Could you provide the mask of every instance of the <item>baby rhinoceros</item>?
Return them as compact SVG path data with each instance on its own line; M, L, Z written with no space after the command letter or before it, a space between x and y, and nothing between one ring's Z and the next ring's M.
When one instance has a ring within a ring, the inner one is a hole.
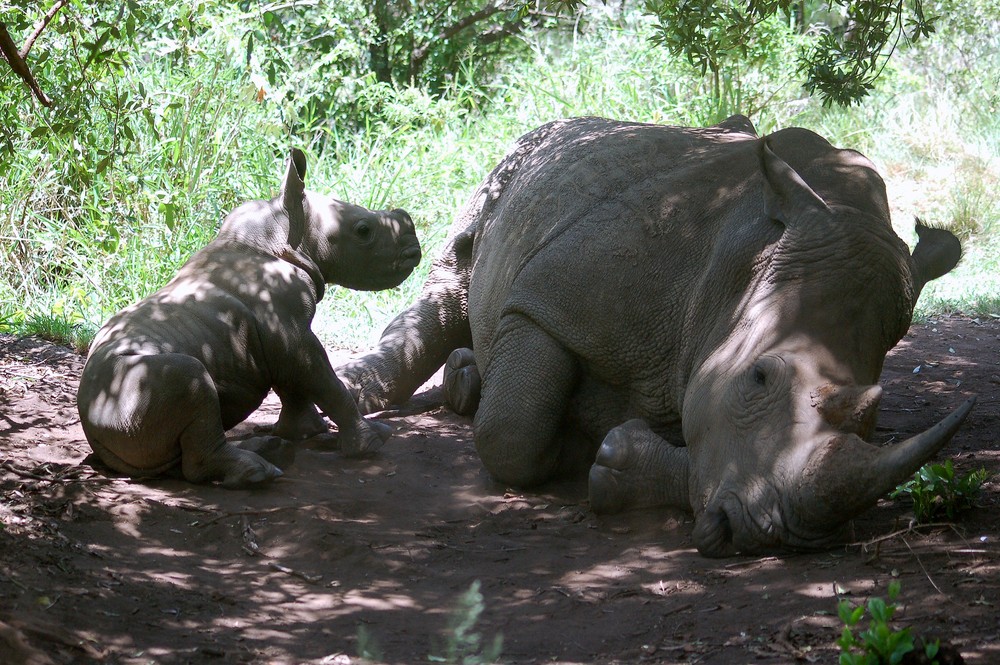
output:
M290 457L289 440L302 439L327 430L316 406L338 425L340 451L351 456L375 451L387 437L387 428L365 420L336 374L310 324L327 282L358 290L388 289L401 283L419 262L421 253L412 221L404 210L375 212L304 189L305 156L293 149L279 197L243 204L226 217L216 239L191 257L167 286L111 318L94 339L78 392L78 406L85 435L99 458L112 469L136 478L181 473L188 482L220 482L224 487L243 488L267 482L283 474L277 466ZM281 400L281 411L272 436L259 436L232 445L223 434L256 410L272 387Z

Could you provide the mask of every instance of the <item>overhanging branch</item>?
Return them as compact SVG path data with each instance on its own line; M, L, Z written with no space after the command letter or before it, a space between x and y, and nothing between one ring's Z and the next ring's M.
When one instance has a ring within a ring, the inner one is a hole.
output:
M42 90L18 50L4 24L0 21L0 51L12 69L26 84L34 95L43 106L50 107L53 102Z
M464 17L444 28L433 37L420 46L414 49L411 58L411 70L415 72L419 71L424 61L428 56L434 44L451 38L467 28L504 10L504 5L490 2L480 10Z
M58 0L54 6L35 24L33 32L26 41L19 54L22 60L26 59L34 43L47 26L53 19L60 9L67 4L69 0Z

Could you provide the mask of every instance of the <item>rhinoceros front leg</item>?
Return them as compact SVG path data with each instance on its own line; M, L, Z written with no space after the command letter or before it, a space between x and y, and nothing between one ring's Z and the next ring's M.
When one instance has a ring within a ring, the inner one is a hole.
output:
M281 410L277 421L272 431L275 436L292 441L307 439L329 431L328 426L308 396L299 393L276 389L277 394L281 402Z
M589 473L589 498L592 510L599 513L613 513L635 508L669 506L689 509L688 479L689 461L687 448L674 446L652 431L644 421L634 418L610 430L598 450L596 460Z
M354 397L362 413L372 413L406 401L442 365L454 349L472 346L467 306L473 238L473 231L467 230L453 238L433 267L417 301L393 319L383 332L376 349L337 368L337 375L343 380Z
M295 382L294 388L284 385L276 387L276 391L282 396L282 415L286 419L284 424L279 417L280 431L301 433L310 429L316 424L310 415L312 403L338 425L338 445L341 452L348 456L361 456L373 453L391 436L392 428L386 424L368 420L362 416L354 397L337 376L322 345L310 331L298 350L302 355L298 365L291 358L288 362L294 366L290 372L286 369L283 374L292 378L287 383Z
M78 405L85 433L95 452L111 468L134 477L148 477L163 474L179 466L184 478L193 483L219 481L227 488L240 488L260 485L282 475L281 470L257 452L242 449L226 442L218 393L214 382L201 361L178 353L147 356L107 356L85 370L78 396ZM258 445L259 453L282 458L281 445Z
M566 441L559 436L577 375L577 361L571 353L529 319L520 315L507 315L500 322L495 335L490 361L482 377L482 399L474 420L475 445L482 461L493 477L502 482L517 487L527 487L547 481L571 464L579 451L563 447L586 446L581 440Z

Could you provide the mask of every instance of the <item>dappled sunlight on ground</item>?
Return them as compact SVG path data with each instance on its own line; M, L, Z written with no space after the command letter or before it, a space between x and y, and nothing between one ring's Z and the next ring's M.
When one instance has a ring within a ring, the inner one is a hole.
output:
M995 604L1000 594L998 479L988 484L983 507L953 527L909 528L907 503L886 500L854 522L851 546L815 553L707 559L694 551L691 516L675 511L638 511L609 517L590 513L583 481L567 481L525 493L494 483L483 470L472 445L470 422L438 408L408 415L386 414L397 433L374 459L348 460L335 451L336 432L305 442L285 476L260 491L231 491L170 480L137 482L107 477L81 462L89 452L72 409L73 376L82 364L76 356L51 355L55 370L19 385L1 373L0 425L7 427L0 471L0 553L6 565L0 575L1 617L59 663L357 663L360 636L389 663L420 663L437 650L455 601L479 579L485 608L475 629L486 640L502 633L504 662L631 663L836 661L837 600L860 604L872 595L884 597L890 579L902 582L898 621L918 632L932 631L958 645L969 663L987 664L1000 657L1000 631ZM966 426L944 452L963 471L983 466L1000 472L1000 385L990 378L1000 373L1000 325L943 319L911 330L887 364L881 382L886 391L876 436L880 442L899 440L923 429L974 391L980 401ZM274 397L232 436L246 436L274 421L279 410Z

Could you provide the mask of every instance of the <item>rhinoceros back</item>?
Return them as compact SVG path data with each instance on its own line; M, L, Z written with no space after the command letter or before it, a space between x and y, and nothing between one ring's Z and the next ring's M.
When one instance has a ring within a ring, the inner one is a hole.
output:
M531 153L519 157L518 168L479 220L469 300L476 357L488 363L490 343L501 315L517 311L535 320L573 351L585 357L616 357L600 351L611 344L621 348L625 331L650 331L628 317L646 318L656 309L658 318L682 317L683 303L675 294L677 279L692 279L683 273L698 269L696 256L707 257L711 250L706 240L727 217L717 212L737 199L752 208L760 198L741 196L759 169L754 135L726 128L690 129L587 118L548 124ZM648 365L649 354L636 344L635 357ZM607 373L629 371L619 363ZM641 346L666 342L647 338Z

